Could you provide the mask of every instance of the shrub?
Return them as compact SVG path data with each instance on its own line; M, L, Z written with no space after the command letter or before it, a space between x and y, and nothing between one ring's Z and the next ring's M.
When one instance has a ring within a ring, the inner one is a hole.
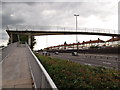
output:
M58 88L62 90L62 89L66 89L66 90L71 88L82 89L87 89L104 90L120 90L120 85L119 87L120 79L120 71L113 69L107 69L103 67L95 67L84 65L83 65L73 62L65 60L43 56L37 54L37 56L40 61L46 69L49 74L55 83Z

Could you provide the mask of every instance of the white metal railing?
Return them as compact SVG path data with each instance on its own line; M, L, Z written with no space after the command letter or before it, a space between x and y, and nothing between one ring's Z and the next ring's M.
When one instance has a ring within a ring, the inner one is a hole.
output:
M68 31L75 32L76 30L76 28L74 27L70 27L56 26L40 26L26 25L14 25L16 26L9 25L9 27L8 25L6 29L9 30L22 31L20 30L25 31L27 30L28 31ZM102 33L106 33L115 34L119 34L118 30L107 29L95 28L86 28L78 27L77 30L77 32L87 32Z
M29 52L31 55L31 57L29 57L29 64L31 71L32 76L34 83L34 85L36 89L41 88L46 89L46 88L54 90L58 90L56 86L51 78L43 66L38 59L34 54L26 42L26 47L28 48Z

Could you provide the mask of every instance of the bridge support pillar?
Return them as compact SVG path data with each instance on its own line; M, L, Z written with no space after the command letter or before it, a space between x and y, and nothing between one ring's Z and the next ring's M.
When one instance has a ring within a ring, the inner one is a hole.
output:
M10 43L13 43L13 34L11 32L10 37Z
M31 46L31 35L28 35L28 45Z

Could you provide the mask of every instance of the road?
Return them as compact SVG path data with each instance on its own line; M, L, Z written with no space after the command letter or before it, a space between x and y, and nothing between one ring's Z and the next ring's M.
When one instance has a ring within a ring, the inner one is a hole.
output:
M72 54L70 53L59 53L59 55L55 55L54 53L50 53L50 56L53 57L67 60L75 62L82 64L93 66L103 66L109 68L114 68L119 69L120 62L118 56L116 55L106 55L92 54L80 54L77 56L72 56Z

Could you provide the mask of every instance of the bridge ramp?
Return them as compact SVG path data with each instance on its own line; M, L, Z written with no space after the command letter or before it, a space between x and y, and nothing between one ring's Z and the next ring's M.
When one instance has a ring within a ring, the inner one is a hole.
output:
M3 61L2 66L2 88L32 88L32 81L33 83L29 67L28 60L29 55L28 51L29 52L27 48L23 45L22 45L18 47L17 47L10 53L9 54Z

